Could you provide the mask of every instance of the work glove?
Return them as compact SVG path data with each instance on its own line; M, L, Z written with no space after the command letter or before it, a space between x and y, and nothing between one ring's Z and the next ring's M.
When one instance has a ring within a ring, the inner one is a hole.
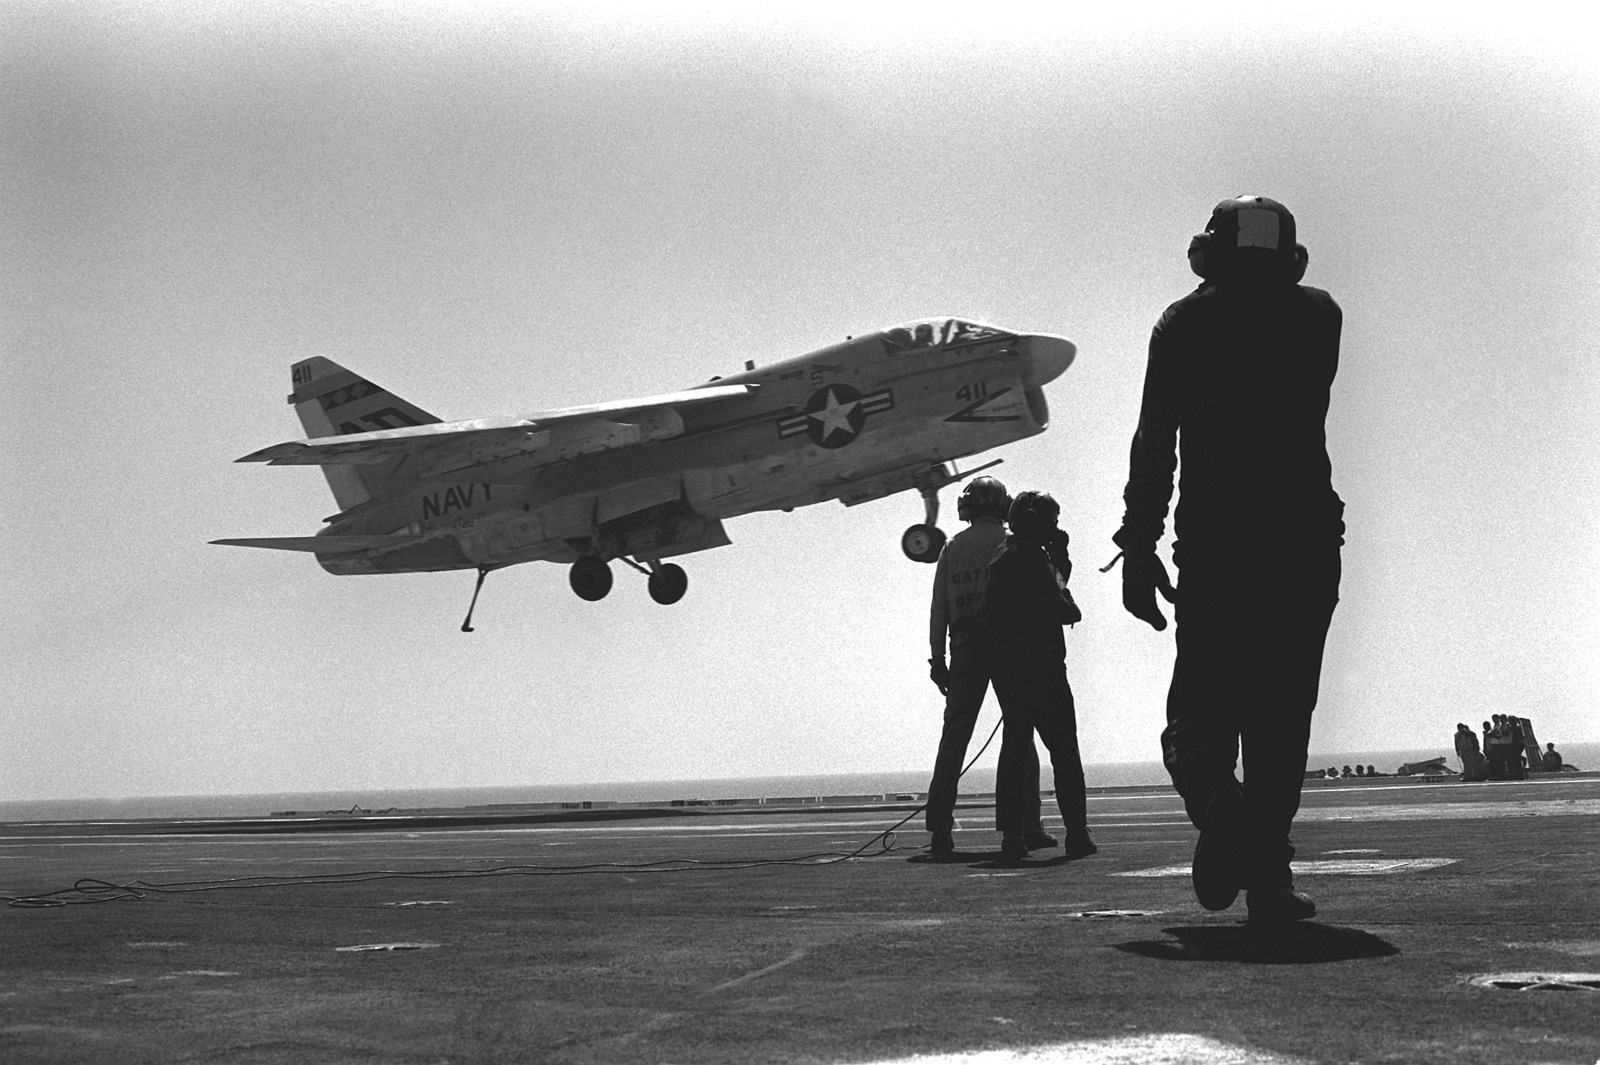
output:
M1156 602L1155 593L1159 590L1168 603L1176 603L1176 593L1165 567L1153 549L1148 551L1128 551L1123 555L1122 596L1124 608L1135 617L1148 623L1157 631L1163 631L1168 625Z
M942 694L948 695L950 673L943 655L929 658L930 672L930 677Z

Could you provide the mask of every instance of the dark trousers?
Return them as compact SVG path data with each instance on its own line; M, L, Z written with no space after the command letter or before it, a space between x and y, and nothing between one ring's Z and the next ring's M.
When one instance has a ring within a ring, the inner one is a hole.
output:
M1270 888L1292 884L1290 829L1300 802L1312 713L1316 704L1325 639L1338 597L1340 562L1337 546L1296 553L1209 554L1184 550L1175 608L1177 655L1168 698L1168 724L1162 735L1163 761L1194 825L1203 830L1207 803L1222 787L1241 787L1234 773L1243 752L1244 846L1250 886Z
M952 831L959 778L965 764L967 749L992 676L988 665L976 642L951 645L944 721L924 822L930 834ZM1007 816L1024 821L1028 827L1036 826L1040 820L1039 761L1030 741L1027 754L1008 756L1004 739L996 786L996 822ZM1013 775L1017 778L1017 786L1007 789L1003 782ZM1020 804L1014 814L1006 804L1014 801Z
M1031 826L1020 817L1026 797L1023 773L1006 771L1008 760L1019 762L1028 756L1038 760L1033 738L1036 732L1050 754L1057 803L1068 836L1081 835L1087 827L1085 783L1077 736L1074 697L1062 662L1017 664L997 663L993 683L1005 718L996 808L997 826L1006 836L1020 836ZM1032 797L1037 811L1038 789L1036 781L1032 786Z
M1491 743L1488 749L1488 758L1490 770L1489 775L1491 780L1501 781L1512 779L1508 755L1510 747L1497 743Z

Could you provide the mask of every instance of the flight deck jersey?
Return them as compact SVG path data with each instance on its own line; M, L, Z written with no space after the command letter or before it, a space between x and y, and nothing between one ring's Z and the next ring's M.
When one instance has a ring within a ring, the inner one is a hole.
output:
M986 622L991 642L992 659L998 670L1029 672L1060 666L1065 657L1063 625L1071 624L1074 616L1068 613L1070 562L1062 556L1065 569L1059 568L1043 545L1008 536L992 561L986 596Z
M1343 504L1333 488L1324 425L1338 360L1343 313L1326 291L1296 284L1237 284L1205 285L1168 307L1152 332L1139 424L1132 443L1124 523L1115 540L1126 549L1152 548L1162 535L1176 470L1181 467L1174 531L1182 544L1205 549L1282 543L1291 536L1307 542L1340 542Z
M947 631L951 647L971 643L976 635L975 630L992 559L998 547L1007 537L999 518L977 517L969 527L952 538L941 553L936 566L930 615L930 645L934 657L944 657Z

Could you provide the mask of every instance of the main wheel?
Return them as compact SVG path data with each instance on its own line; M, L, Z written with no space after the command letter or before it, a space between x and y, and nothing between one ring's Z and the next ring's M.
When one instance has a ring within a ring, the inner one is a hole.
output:
M908 528L902 537L901 546L906 556L914 561L925 563L936 562L946 541L946 535L934 526L919 523Z
M647 584L649 593L656 602L665 605L670 605L680 600L686 592L688 582L686 572L677 564L664 564L650 574Z
M588 601L597 601L604 598L612 588L613 575L606 562L596 556L584 556L572 565L569 575L569 582L574 592L581 598Z

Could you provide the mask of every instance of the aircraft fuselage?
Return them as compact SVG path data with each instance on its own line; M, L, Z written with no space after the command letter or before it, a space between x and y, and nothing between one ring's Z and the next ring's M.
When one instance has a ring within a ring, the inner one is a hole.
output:
M986 331L974 336L917 337L913 327L863 336L798 357L717 379L714 384L756 386L749 397L708 409L687 409L676 434L552 462L540 454L515 455L458 471L434 472L411 489L339 516L327 534L422 533L424 542L394 550L318 556L325 569L339 575L499 566L541 559L568 562L590 554L605 558L631 555L644 561L726 543L720 521L756 511L799 507L839 497L850 504L917 487L916 478L942 463L1043 432L1050 416L1041 386L1064 370L1073 349L1060 338ZM627 433L633 425L617 422L616 432ZM948 333L960 323L942 323Z

